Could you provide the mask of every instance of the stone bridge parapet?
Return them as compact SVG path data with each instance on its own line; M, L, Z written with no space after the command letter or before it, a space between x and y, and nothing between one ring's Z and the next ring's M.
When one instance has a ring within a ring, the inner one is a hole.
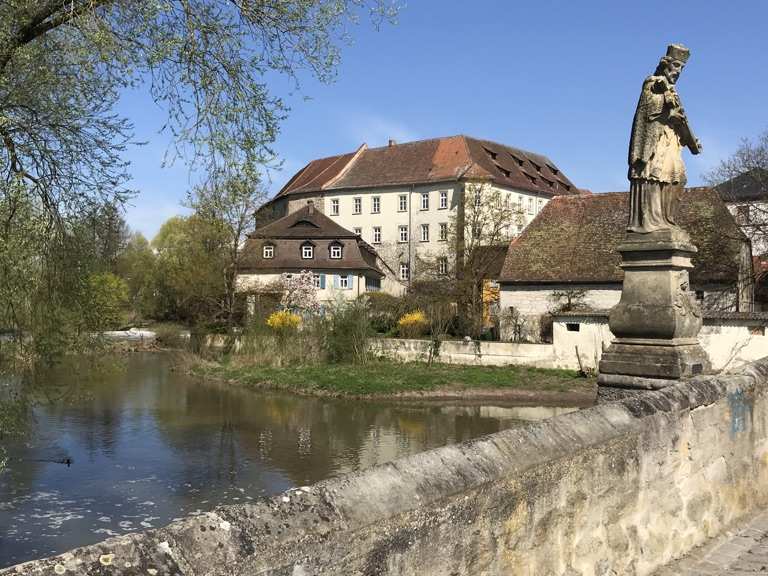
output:
M91 575L312 575L316 574L395 575L555 575L574 576L645 575L715 535L751 511L768 504L768 358L728 374L700 377L659 391L640 393L576 412L458 444L432 450L247 505L228 506L157 529L111 539L57 556L2 570L0 575L86 574Z

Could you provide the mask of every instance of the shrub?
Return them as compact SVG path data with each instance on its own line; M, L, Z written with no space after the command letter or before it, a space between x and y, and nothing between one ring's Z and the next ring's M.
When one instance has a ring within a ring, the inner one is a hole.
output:
M396 296L383 292L370 293L365 296L367 301L369 320L373 331L383 334L394 332L397 327L397 323L398 319L405 310L405 299L401 297Z
M398 319L398 332L400 336L407 338L416 338L425 335L429 329L429 323L424 313L420 310L416 310L405 314Z
M366 363L369 357L369 348L368 341L373 332L369 318L367 304L364 299L352 302L338 302L330 308L328 318L327 337L325 343L328 358L331 362L340 363Z
M297 315L288 311L283 310L274 312L267 318L266 323L269 327L277 332L292 332L298 329L302 319Z

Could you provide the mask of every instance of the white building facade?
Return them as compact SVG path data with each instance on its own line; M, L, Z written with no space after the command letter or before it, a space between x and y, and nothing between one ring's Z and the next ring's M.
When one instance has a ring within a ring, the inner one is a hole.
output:
M464 136L450 137L369 149L364 145L353 154L313 161L292 178L270 204L271 217L286 215L299 209L310 199L328 217L344 228L353 231L375 248L380 256L404 283L418 275L419 260L438 259L440 254L454 254L453 247L447 245L457 225L456 219L463 209L465 195L477 193L503 201L513 214L504 228L507 239L516 238L554 196L579 192L551 161L540 155Z

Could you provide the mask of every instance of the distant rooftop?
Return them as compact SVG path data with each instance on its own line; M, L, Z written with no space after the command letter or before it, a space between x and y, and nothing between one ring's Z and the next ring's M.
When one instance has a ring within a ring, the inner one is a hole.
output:
M459 135L399 144L392 142L387 146L369 149L365 143L355 152L313 160L293 176L280 191L277 197L295 194L323 191L474 179L491 181L503 186L553 196L580 192L548 157L489 141Z
M560 196L547 203L540 213L510 245L501 275L501 281L508 283L535 284L570 283L622 283L621 257L616 247L624 240L628 216L628 192L614 192L574 196ZM687 231L698 251L693 258L694 268L691 272L691 282L698 285L736 282L738 278L742 247L747 240L725 205L712 188L687 188L680 194L677 223Z
M719 185L715 188L725 202L763 201L768 203L768 170L755 168Z

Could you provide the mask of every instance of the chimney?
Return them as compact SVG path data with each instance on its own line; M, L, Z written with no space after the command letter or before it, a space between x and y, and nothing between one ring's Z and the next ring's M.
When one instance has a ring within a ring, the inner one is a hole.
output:
M392 147L396 145L397 144L396 140L392 139L389 139L388 143L388 147Z
M314 214L314 201L310 199L310 200L307 201L308 208L308 212L310 215Z

